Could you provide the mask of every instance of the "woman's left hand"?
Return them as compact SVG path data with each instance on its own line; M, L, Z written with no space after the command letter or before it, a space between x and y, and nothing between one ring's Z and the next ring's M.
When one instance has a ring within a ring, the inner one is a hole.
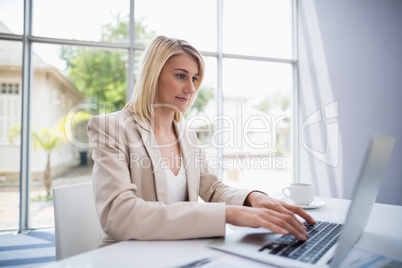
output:
M265 194L260 192L252 192L246 197L245 205L257 208L265 208L273 210L277 212L286 214L291 215L297 214L298 215L311 225L316 224L316 221L307 213L300 207L288 204L288 203L272 198Z

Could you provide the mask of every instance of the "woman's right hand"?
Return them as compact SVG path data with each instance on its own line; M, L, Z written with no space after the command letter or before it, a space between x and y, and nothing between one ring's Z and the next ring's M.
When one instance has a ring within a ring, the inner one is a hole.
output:
M226 205L226 223L228 223L237 226L252 227L254 228L263 227L277 233L282 234L286 234L290 233L298 239L303 241L307 240L308 236L306 231L306 227L298 220L294 214L282 213L270 209L264 208L257 208L242 206L238 206Z

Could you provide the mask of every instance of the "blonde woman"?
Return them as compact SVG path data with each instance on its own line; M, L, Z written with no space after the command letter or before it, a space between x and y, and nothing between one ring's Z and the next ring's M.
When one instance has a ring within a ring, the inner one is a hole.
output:
M183 115L191 107L204 76L204 62L200 53L185 41L159 36L153 40L145 51L133 95L123 110L115 113L93 117L89 123L88 128L94 159L93 179L96 207L104 233L98 246L104 246L115 242L132 239L147 240L199 238L225 235L225 223L241 226L264 227L278 233L285 234L290 233L302 241L308 238L305 228L294 215L297 214L311 224L315 224L315 220L300 208L276 200L261 192L235 189L222 183L210 169L201 150L197 147L196 135L187 131L180 122ZM196 202L200 196L206 203Z

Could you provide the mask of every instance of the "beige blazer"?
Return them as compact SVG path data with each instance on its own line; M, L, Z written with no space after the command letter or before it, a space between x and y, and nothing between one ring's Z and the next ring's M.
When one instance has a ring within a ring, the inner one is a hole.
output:
M197 139L195 134L186 130L183 125L174 123L175 130L179 135L179 143L186 171L189 202L169 203L167 180L165 171L161 166L162 158L154 136L149 124L127 110L123 110L112 114L97 116L90 119L88 126L88 131L93 152L92 156L94 161L93 174L93 180L96 208L104 233L100 239L99 246L104 246L114 242L132 239L145 240L164 239L162 240L221 236L225 235L225 204L242 205L250 191L237 189L224 185L211 170L204 155L197 145ZM206 203L197 202L199 195Z

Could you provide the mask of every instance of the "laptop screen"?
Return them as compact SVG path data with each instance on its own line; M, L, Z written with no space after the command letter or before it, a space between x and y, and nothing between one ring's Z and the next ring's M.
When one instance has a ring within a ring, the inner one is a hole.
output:
M366 155L365 161L361 170L360 177L355 189L353 200L349 209L333 260L331 263L331 267L338 267L339 265L346 255L356 242L363 232L366 225L379 190L390 158L395 141L393 137L378 135L372 138L370 146Z

